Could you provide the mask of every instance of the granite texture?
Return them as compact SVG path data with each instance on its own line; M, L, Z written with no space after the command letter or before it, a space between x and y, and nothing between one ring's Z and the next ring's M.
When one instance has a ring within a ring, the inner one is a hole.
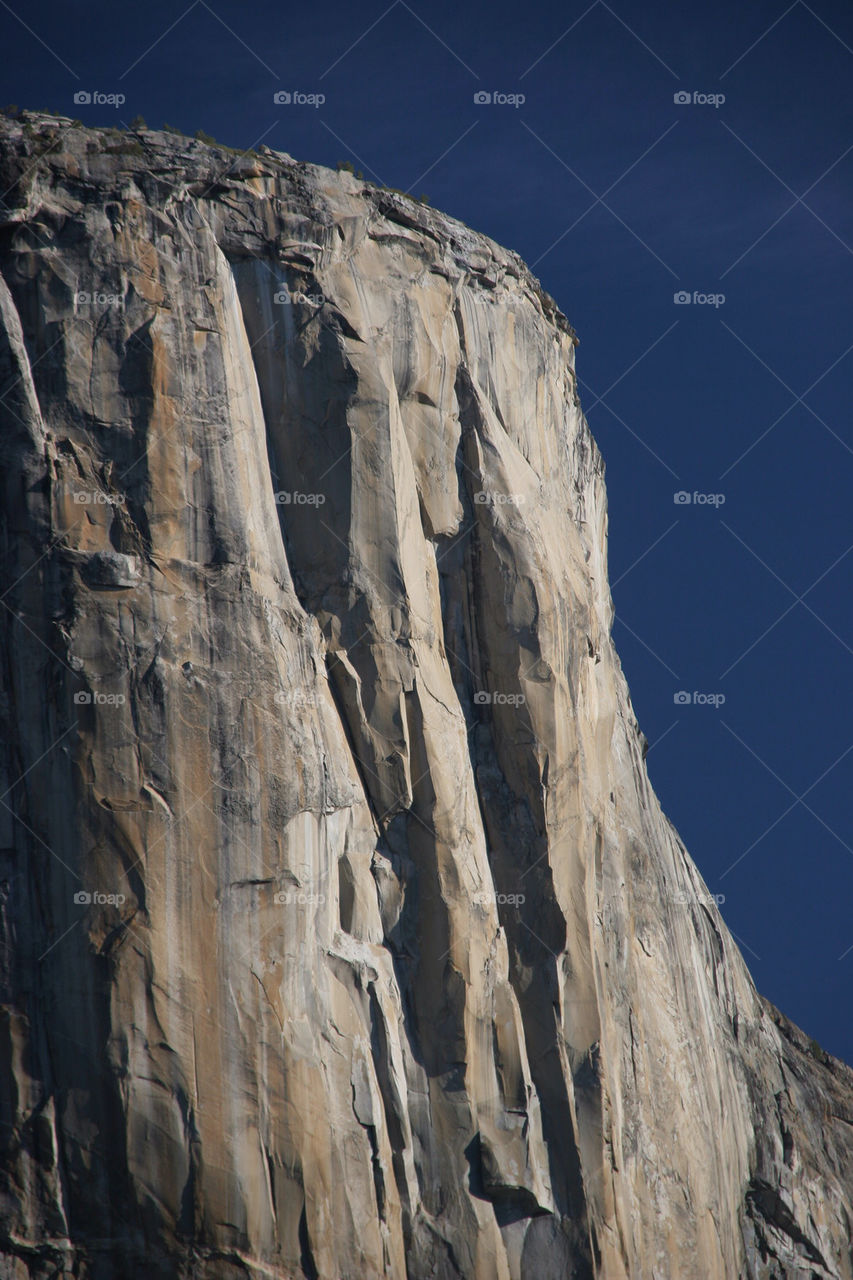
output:
M244 156L167 133L116 134L32 114L0 122L0 903L0 1271L11 1280L311 1280L665 1280L853 1278L853 1072L822 1053L758 995L715 903L649 786L640 732L612 640L603 464L577 399L574 330L515 253L406 197L271 151Z

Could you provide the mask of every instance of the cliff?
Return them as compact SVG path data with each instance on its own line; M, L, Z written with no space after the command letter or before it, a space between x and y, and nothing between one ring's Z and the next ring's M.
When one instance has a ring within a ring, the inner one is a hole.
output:
M10 1279L495 1280L853 1277L853 1078L759 997L714 901L651 791L643 743L611 636L603 465L577 400L574 330L514 253L406 197L273 152L244 156L165 133L116 134L31 114L0 124L0 546L0 716L0 1258Z

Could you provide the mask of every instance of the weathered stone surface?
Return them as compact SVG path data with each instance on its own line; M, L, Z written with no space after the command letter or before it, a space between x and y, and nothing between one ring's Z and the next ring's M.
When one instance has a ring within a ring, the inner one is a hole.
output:
M528 1280L533 1277L852 1277L853 1076L761 1000L705 886L649 787L640 734L611 637L603 467L576 398L573 330L516 255L408 198L269 152L247 158L160 133L125 137L34 117L2 124L0 262L2 769L0 821L0 1256L10 1277L127 1277Z

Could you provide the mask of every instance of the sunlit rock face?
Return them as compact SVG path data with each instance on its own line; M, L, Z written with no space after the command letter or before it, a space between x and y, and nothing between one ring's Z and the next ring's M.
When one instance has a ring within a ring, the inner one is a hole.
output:
M169 134L117 135L33 116L2 124L0 260L0 584L2 759L0 834L0 1254L3 1277L182 1280L498 1280L852 1277L853 1076L759 998L715 903L649 787L641 736L611 637L603 466L576 397L574 331L516 255L415 201L274 152L242 157Z

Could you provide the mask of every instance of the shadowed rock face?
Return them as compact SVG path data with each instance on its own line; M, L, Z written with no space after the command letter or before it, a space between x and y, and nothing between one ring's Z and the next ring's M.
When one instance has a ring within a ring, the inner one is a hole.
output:
M852 1277L853 1072L822 1054L758 995L712 899L647 782L643 744L610 633L603 465L576 398L573 330L516 255L413 201L277 153L243 158L168 134L112 135L33 117L2 123L0 259L0 584L2 759L0 815L0 1252L4 1277L490 1280Z

